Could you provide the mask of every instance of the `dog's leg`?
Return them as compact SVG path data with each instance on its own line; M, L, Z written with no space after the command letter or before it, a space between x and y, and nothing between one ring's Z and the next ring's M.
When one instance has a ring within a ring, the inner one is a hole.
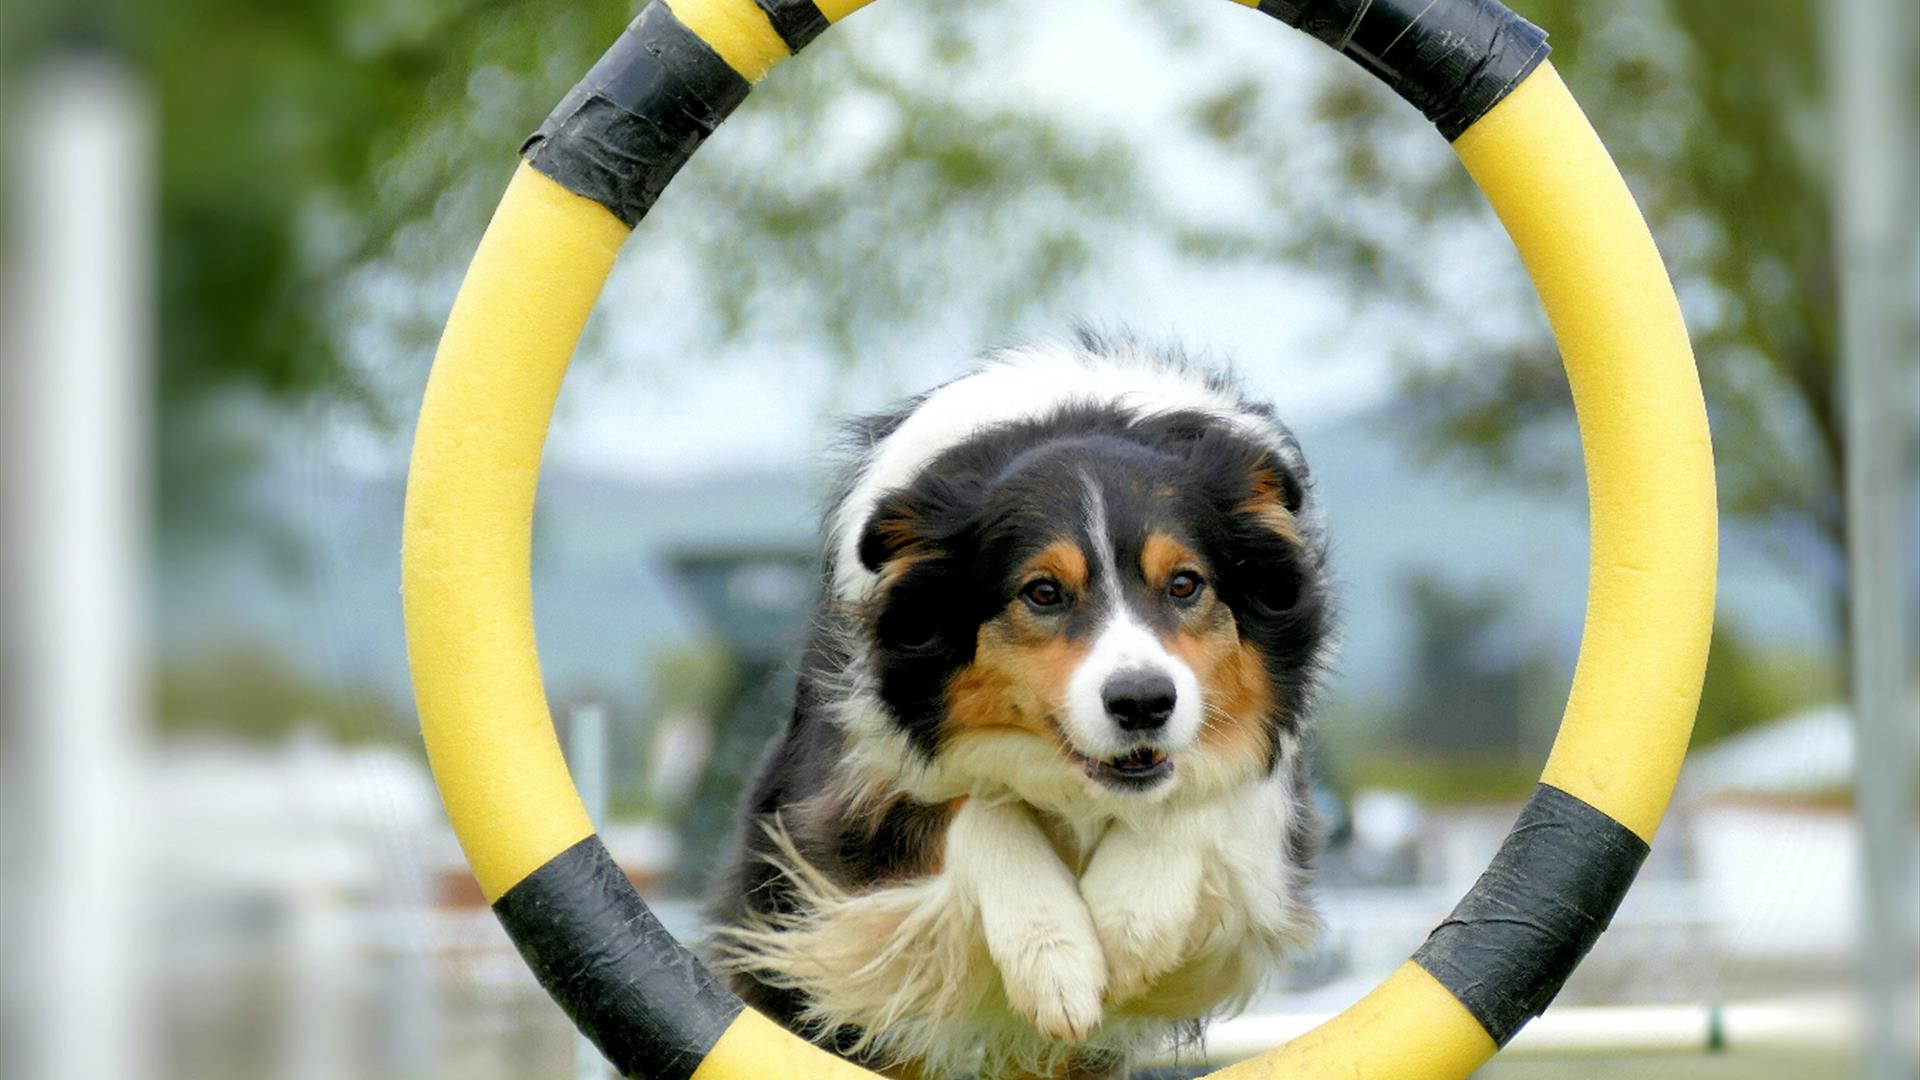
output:
M1073 877L1028 812L1017 804L993 803L977 798L968 800L954 816L946 841L946 871L967 889L978 909L988 952L999 971L1010 1004L1048 1038L1082 1043L1100 1022L1106 975L1100 944Z
M1172 821L1148 831L1117 823L1100 842L1079 884L1102 947L1108 975L1108 1000L1117 1004L1141 994L1156 978L1178 967L1197 914L1204 870L1203 846Z

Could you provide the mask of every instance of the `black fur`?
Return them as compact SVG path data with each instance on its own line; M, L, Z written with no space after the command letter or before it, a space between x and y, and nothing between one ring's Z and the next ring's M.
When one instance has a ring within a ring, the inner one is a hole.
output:
M1288 541L1247 506L1264 492L1298 515L1310 500L1310 482L1295 442L1262 405L1242 409L1272 426L1267 440L1208 415L1181 412L1144 416L1105 404L1069 406L1041 419L986 429L935 458L906 488L885 494L861 531L858 557L869 571L886 571L886 586L870 604L851 610L826 597L802 663L792 719L768 748L746 798L739 851L718 884L712 915L721 925L742 925L754 914L789 913L795 892L770 863L769 825L783 827L804 858L828 878L855 891L924 872L949 811L898 796L880 808L852 806L836 778L849 750L834 711L859 648L891 720L925 759L939 754L948 681L973 660L979 627L1012 602L1020 566L1052 540L1067 536L1089 551L1088 481L1100 488L1117 567L1136 567L1150 529L1171 533L1203 558L1206 577L1233 614L1241 635L1264 656L1277 705L1269 719L1274 735L1298 733L1307 721L1329 618L1321 542L1304 518L1301 542ZM735 975L732 986L751 1005L797 1031L803 1000L747 975ZM896 412L857 422L849 433L863 460L925 399ZM1304 804L1282 858L1304 866L1313 845L1311 806ZM1098 612L1069 613L1068 634L1093 632ZM847 1046L852 1033L802 1032L830 1046ZM835 500L848 499L858 475L856 465ZM831 586L835 550L829 537L824 568ZM1128 606L1150 614L1153 605L1129 594ZM1304 770L1302 754L1284 766Z
M1279 730L1297 731L1308 705L1327 616L1319 553L1289 541L1242 507L1255 497L1258 477L1271 477L1290 513L1301 509L1305 485L1264 445L1208 416L1178 412L1141 419L1121 408L1073 407L1034 422L1010 425L981 434L936 458L911 485L884 498L864 530L859 552L870 571L901 555L905 566L871 615L871 641L882 697L923 754L937 754L947 680L972 660L978 627L1012 599L1018 567L1054 538L1070 537L1089 550L1087 487L1098 484L1118 565L1136 566L1150 528L1169 533L1194 547L1241 629L1265 657L1281 706L1271 719ZM1092 630L1096 608L1074 615L1068 635Z

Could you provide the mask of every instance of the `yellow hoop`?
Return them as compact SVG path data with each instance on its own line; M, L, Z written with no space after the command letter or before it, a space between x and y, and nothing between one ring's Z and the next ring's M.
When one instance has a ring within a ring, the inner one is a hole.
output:
M428 755L453 824L482 888L543 978L560 960L633 947L631 941L579 939L596 915L565 922L565 898L575 891L600 889L595 903L639 905L604 877L593 829L570 780L551 722L535 650L530 577L531 524L542 448L556 396L579 337L629 229L616 200L586 198L545 174L538 153L518 170L471 264L435 360L417 430L406 504L403 577L410 659ZM1704 404L1678 304L1650 235L1608 154L1551 65L1537 60L1454 139L1457 152L1509 231L1541 297L1565 362L1581 431L1591 500L1592 548L1589 607L1571 699L1541 781L1644 842L1652 841L1680 770L1696 709L1712 620L1717 555L1714 477ZM675 943L648 938L628 1000L587 1006L549 978L549 988L613 1057L641 1055L657 1075L715 1080L874 1076L795 1037L721 991ZM1215 1076L1237 1078L1468 1077L1514 1028L1443 982L1424 950L1359 1003L1314 1032ZM674 0L678 21L749 84L823 27L860 7L863 0L802 4L746 0ZM1641 845L1597 917L1603 926L1645 848ZM540 903L516 905L515 894L538 885ZM676 1047L677 1061L656 1063L662 1045Z

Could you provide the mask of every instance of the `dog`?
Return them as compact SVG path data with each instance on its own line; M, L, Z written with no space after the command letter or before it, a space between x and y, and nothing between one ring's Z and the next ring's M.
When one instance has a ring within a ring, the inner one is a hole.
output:
M870 1067L913 1080L1120 1077L1140 1050L1193 1037L1205 1019L1242 1006L1266 975L1311 944L1319 923L1306 891L1317 834L1302 744L1331 638L1324 532L1299 443L1267 406L1248 400L1229 377L1137 341L1082 332L1070 340L1006 350L897 410L855 423L854 458L824 523L824 594L800 668L792 719L773 740L746 797L739 849L720 877L710 954L742 999L797 1033Z

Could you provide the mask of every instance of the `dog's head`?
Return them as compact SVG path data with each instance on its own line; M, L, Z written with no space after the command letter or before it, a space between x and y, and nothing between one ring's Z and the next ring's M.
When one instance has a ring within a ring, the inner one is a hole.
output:
M1306 709L1327 628L1319 551L1302 535L1303 481L1266 440L1216 415L1186 411L1139 417L1117 408L1081 406L983 431L938 455L906 486L881 497L859 537L859 560L878 579L861 617L871 672L890 718L925 758L1022 789L1040 785L1116 800L1235 781L1271 770Z

